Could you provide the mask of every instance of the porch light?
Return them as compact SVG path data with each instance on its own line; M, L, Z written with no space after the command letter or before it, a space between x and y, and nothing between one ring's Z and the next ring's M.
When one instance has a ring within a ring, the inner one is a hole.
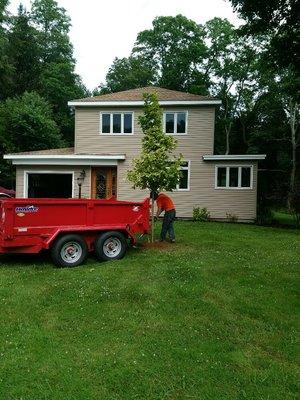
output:
M81 199L81 193L82 185L84 181L86 174L85 170L82 170L80 173L79 177L77 177L77 182L79 189L79 193L78 198Z

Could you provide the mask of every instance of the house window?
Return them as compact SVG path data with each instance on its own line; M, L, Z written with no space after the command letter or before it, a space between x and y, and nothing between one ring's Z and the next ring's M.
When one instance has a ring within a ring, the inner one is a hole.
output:
M176 186L176 190L180 191L181 190L185 191L189 190L190 186L190 162L186 161L184 162L182 162L180 170L181 170L181 175L179 181L179 182Z
M168 134L186 134L187 132L187 112L167 112L165 113L164 114L164 132Z
M114 135L115 134L119 135L126 134L133 134L133 113L129 112L124 113L100 113L100 130L101 134L110 134Z
M217 166L216 169L215 180L216 178L215 186L216 188L231 189L252 189L252 166Z

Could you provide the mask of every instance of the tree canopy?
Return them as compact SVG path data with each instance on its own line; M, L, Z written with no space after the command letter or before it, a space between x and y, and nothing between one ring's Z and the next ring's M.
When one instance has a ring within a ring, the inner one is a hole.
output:
M293 66L296 71L299 66L299 31L300 27L299 12L299 2L296 0L274 0L270 1L250 0L230 0L237 12L246 20L246 24L243 28L243 32L254 34L270 34L269 55L279 67L288 67Z

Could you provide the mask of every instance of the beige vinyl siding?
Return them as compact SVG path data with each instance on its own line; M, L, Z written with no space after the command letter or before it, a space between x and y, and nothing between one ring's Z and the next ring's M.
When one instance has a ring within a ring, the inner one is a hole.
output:
M256 184L257 168L255 162L253 173L253 190L223 190L215 189L215 163L202 161L202 155L213 154L213 141L214 135L215 113L214 107L168 107L163 111L188 111L188 118L187 135L175 135L178 145L175 153L181 153L186 161L190 161L190 191L173 191L171 194L176 206L178 217L192 218L194 207L206 207L210 212L212 219L226 219L226 213L235 214L239 220L246 221L254 220L256 216ZM117 109L107 108L91 108L77 107L76 111L75 128L75 154L126 154L126 160L118 163L118 190L117 195L119 200L140 200L149 195L147 191L133 190L127 179L127 172L131 167L133 158L140 154L142 133L137 119L142 113L142 109L126 107ZM134 111L134 135L100 135L100 112L115 112ZM226 163L230 165L252 164L244 162L240 163Z
M141 144L142 132L137 118L142 114L142 108L124 107L124 109L99 108L98 107L92 108L76 107L75 130L75 154L115 154L126 153L126 158L128 159L138 154ZM181 107L164 108L164 111L188 111L188 133L185 135L177 135L175 136L178 141L178 153L187 150L190 152L197 152L201 151L205 154L213 154L214 120L215 111L213 107L197 107L191 108ZM129 111L134 113L134 134L121 136L123 134L100 135L100 112L119 112Z
M84 166L50 166L40 165L38 166L16 166L16 197L24 197L25 172L36 173L45 171L54 173L57 172L74 173L74 180L73 184L74 190L74 197L78 199L78 192L77 177L80 175L81 171L85 170L86 176L82 186L82 198L90 198L91 175L91 171L90 167Z

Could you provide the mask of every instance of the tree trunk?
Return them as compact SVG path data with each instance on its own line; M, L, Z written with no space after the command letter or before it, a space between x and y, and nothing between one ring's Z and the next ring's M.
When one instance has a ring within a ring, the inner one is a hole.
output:
M230 152L230 135L234 117L235 119L236 112L239 105L242 94L244 89L244 85L246 77L244 77L241 82L241 86L238 93L238 96L233 109L231 119L228 125L228 127L225 126L226 138L226 150L225 154L228 155Z
M242 135L244 144L246 148L246 152L248 151L249 145L249 144L246 137L246 127L245 123L242 118L240 118L240 122L242 127Z
M154 203L155 201L152 195L151 200L151 243L155 242L154 241Z
M226 139L226 150L225 154L228 155L230 151L230 139L231 123L229 127L225 127Z
M297 107L297 103L293 105L291 101L290 106L290 120L291 134L292 154L292 166L290 180L290 193L294 192L295 188L296 165L296 149L297 145L296 140L296 125Z

